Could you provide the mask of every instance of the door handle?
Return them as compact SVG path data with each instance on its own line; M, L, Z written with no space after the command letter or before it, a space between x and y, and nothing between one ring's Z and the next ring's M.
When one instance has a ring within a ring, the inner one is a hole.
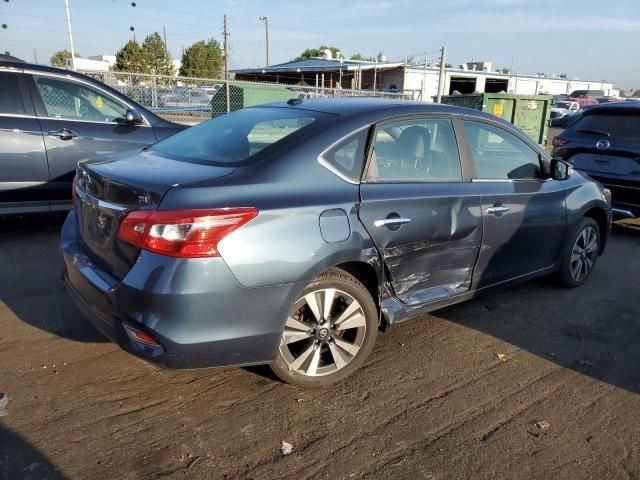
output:
M50 136L57 137L61 139L62 140L69 140L73 138L77 138L78 134L77 133L72 131L65 128L55 131L49 131L48 134Z
M505 206L496 206L492 207L488 207L485 212L487 213L486 214L494 215L498 216L509 211L509 208Z
M374 226L379 227L388 226L386 227L393 226L398 226L406 224L411 222L411 218L388 218L374 221Z

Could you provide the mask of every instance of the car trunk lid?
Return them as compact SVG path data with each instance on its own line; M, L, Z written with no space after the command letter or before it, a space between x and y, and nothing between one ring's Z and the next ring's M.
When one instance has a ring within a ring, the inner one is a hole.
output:
M162 157L149 152L141 152L136 155L123 155L105 160L81 162L77 169L76 209L82 246L86 253L100 266L116 278L123 278L136 260L140 249L118 239L118 230L123 219L130 211L156 209L167 191L172 187L195 181L226 176L233 172L235 168L193 163Z

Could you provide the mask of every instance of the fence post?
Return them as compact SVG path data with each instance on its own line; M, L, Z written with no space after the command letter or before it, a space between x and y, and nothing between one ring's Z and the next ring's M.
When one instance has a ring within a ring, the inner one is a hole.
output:
M230 94L229 81L227 80L225 81L226 97L226 113L230 113Z

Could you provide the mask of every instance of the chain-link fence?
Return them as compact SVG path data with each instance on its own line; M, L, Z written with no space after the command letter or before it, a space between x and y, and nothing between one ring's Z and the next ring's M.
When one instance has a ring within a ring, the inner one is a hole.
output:
M415 91L393 92L362 90L355 90L241 81L153 75L118 72L82 72L107 84L166 119L185 124L194 124L204 120L246 107L266 103L287 100L294 98L302 99L340 97L374 97L412 100L417 96Z

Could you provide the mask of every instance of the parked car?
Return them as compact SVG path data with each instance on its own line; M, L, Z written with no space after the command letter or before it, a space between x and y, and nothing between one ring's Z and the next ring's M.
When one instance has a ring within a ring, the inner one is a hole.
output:
M140 149L185 128L180 125L165 121L117 91L92 78L70 71L25 63L12 57L0 56L0 191L0 214L44 212L68 209L71 204L71 183L79 160L119 151Z
M568 95L572 98L596 98L605 96L604 90L574 90Z
M323 385L343 378L361 366L373 346L378 329L475 296L487 288L554 273L566 287L583 285L606 245L611 209L604 188L562 162L553 160L527 136L500 118L474 110L443 105L373 99L297 100L249 108L209 120L158 143L137 154L79 163L75 188L76 203L62 229L61 241L66 283L74 300L95 326L128 351L163 366L187 368L268 363L282 380L303 385Z
M563 127L567 125L567 121L580 110L580 106L578 102L566 101L562 101L554 103L551 109L550 116L550 126L561 126Z
M599 103L595 98L591 97L570 97L567 101L575 102L579 104L581 108L583 108L592 105L596 105Z
M640 102L618 102L593 106L585 110L571 126L553 140L553 154L555 158L567 161L576 169L584 172L611 190L614 214L620 217L640 217Z

